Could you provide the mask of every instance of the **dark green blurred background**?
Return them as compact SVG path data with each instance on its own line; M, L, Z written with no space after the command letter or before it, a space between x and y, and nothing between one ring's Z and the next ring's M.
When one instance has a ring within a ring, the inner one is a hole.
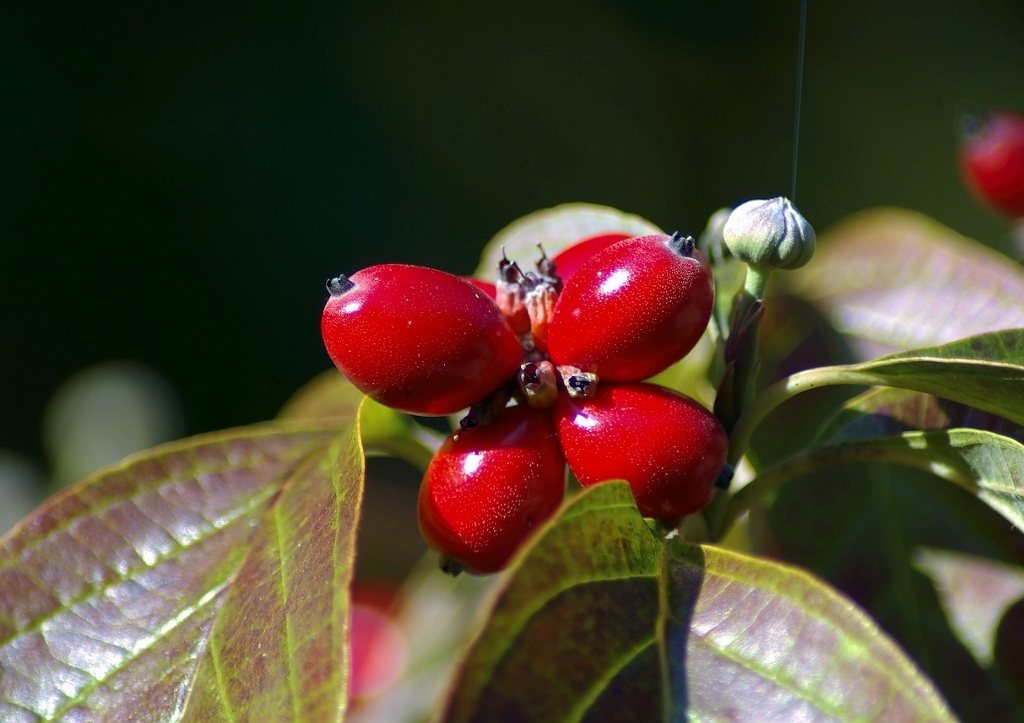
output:
M61 382L77 370L108 359L138 359L168 379L183 401L186 433L268 419L297 387L329 364L317 330L326 277L385 260L430 264L458 273L473 270L480 246L503 225L535 209L577 199L608 204L643 215L666 228L698 233L710 212L750 197L789 194L799 3L754 1L644 3L609 0L565 3L343 2L331 4L255 3L6 3L0 13L3 96L0 164L0 446L44 464L40 433L44 405ZM797 203L819 231L851 211L882 203L912 207L994 246L1006 246L1009 225L978 207L961 187L955 165L957 115L966 109L1024 108L1024 2L1017 0L818 2L810 1Z

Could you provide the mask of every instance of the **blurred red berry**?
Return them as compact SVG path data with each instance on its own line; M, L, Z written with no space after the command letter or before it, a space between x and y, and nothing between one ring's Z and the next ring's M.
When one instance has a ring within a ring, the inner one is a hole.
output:
M407 656L407 646L404 636L390 614L392 591L384 591L376 587L367 587L358 583L353 587L351 602L351 619L349 633L351 659L349 682L349 693L353 703L357 704L361 700L381 693L395 682L400 674Z
M983 203L1005 214L1015 217L1024 217L1024 116L1009 112L997 112L988 114L967 116L963 121L960 150L960 168L966 184Z

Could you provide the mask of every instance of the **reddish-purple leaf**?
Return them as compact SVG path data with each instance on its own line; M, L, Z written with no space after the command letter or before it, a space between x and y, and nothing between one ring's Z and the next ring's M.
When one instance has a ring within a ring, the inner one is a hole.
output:
M796 295L815 303L828 314L836 328L848 335L865 359L899 349L943 344L963 337L1000 330L1024 327L1024 269L1010 259L918 213L902 209L884 208L860 212L836 224L821 235L819 251L807 268L782 279Z
M668 609L665 643L676 708L699 720L874 720L897 721L952 720L944 703L904 653L853 603L805 571L717 548L674 542L670 545L671 559L665 571Z
M47 502L0 542L0 706L1 720L218 720L230 709L235 720L315 720L344 706L347 681L345 638L353 533L361 490L362 457L354 427L339 429L265 425L186 440L159 448L86 480Z

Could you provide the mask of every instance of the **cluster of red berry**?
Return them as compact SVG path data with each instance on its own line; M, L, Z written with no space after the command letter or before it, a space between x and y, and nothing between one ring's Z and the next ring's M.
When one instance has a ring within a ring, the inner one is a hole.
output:
M534 272L503 259L497 284L461 278L430 268L392 264L375 266L329 281L330 296L322 315L322 333L330 358L358 389L385 405L418 415L447 415L469 408L459 427L443 444L428 467L420 491L418 509L421 530L429 545L441 553L447 570L485 573L500 570L533 529L554 513L564 496L566 464L584 487L608 479L627 479L642 514L667 521L690 514L708 504L725 462L728 440L721 423L697 401L672 390L642 381L682 359L701 338L712 313L715 290L710 268L690 237L658 234L629 238L617 233L582 240L549 259L542 253Z

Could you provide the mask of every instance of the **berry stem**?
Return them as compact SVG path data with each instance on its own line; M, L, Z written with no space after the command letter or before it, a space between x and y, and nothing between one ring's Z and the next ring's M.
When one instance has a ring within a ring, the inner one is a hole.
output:
M772 271L771 267L748 264L743 290L738 294L734 302L733 316L725 351L725 361L731 367L719 390L720 403L716 405L716 412L727 431L731 430L753 398L757 373L760 367L759 336L760 323L763 315L763 299L768 280Z
M744 413L750 405L754 394L756 378L760 365L759 338L761 320L763 316L763 298L773 267L748 264L743 289L734 300L732 321L725 347L726 373L720 384L717 392L714 412L730 435L730 454L726 462L728 469L734 469L748 440L743 438L743 445L733 458L735 429L744 420ZM720 530L726 509L731 498L726 481L702 513L711 531Z
M741 414L753 399L757 374L760 367L760 356L759 347L760 325L764 312L756 307L763 301L767 283L773 268L749 265L745 279L743 292L739 296L738 301L741 305L739 319L747 324L744 330L746 343L741 346L737 360L734 381L738 401L737 416Z
M369 456L389 456L403 460L421 472L425 472L431 460L443 441L443 436L436 432L414 422L412 428L400 434L376 433L363 431L362 442L365 453Z
M763 300L767 284L773 270L771 266L764 266L748 265L747 272L744 284L744 295L750 299Z
M799 453L776 464L759 475L747 485L732 495L720 519L716 520L712 532L712 539L719 540L725 536L739 517L757 502L778 489L787 481L797 476L831 465L853 462L882 462L901 465L926 471L959 485L970 491L976 491L976 483L970 475L959 469L948 465L940 465L908 448L879 447L867 445L850 445L813 449Z
M752 434L759 425L773 410L784 402L803 392L822 387L840 385L884 386L890 382L885 378L847 366L831 366L807 370L793 374L764 389L743 411L730 430L730 444L726 464L736 468L747 451ZM713 533L712 539L719 540L727 533L739 512L734 511L733 495L722 489L703 512ZM744 486L736 495L744 494L744 499L752 499ZM773 489L765 483L758 483L765 485L765 494ZM739 508L740 512L750 507L748 502Z

